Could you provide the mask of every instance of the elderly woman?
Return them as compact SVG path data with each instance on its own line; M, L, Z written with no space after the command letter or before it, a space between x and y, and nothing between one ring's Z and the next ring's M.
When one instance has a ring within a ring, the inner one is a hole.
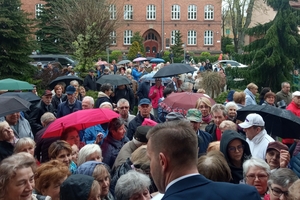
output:
M237 112L238 106L237 107L236 103L232 102L228 102L225 107L225 108L227 115L227 119L232 121L235 122L237 116Z
M262 105L266 105L275 106L276 108L275 101L276 97L275 93L274 93L270 91L271 92L267 92L264 97L264 103L263 101Z
M2 121L4 122L0 122L0 161L12 155L14 150L14 147L16 139L14 135L13 131L9 125L6 121Z
M201 111L202 115L202 120L200 128L201 130L205 131L205 127L211 123L212 121L212 117L210 113L211 111L211 103L209 99L205 97L202 97L197 100L195 108L199 109Z
M103 143L101 147L103 152L103 162L107 164L111 169L119 152L123 145L129 141L125 134L126 130L125 129L125 121L119 118L115 118L109 123L108 128L109 132L107 137L105 138Z
M34 175L35 167L36 167L34 158L30 154L22 152L22 153L15 154L5 159L1 162L0 169L0 200L39 200L40 196L33 194L33 190L35 186ZM52 198L47 197L43 197L40 199L44 199L48 200Z
M270 173L270 168L268 164L264 161L262 159L256 158L252 158L244 162L243 166L243 170L245 182L247 184L255 187L262 198L264 197L268 189L268 185L267 183Z
M78 155L77 165L79 166L85 162L90 161L97 161L101 162L102 160L102 152L100 146L96 144L88 144L81 148Z
M266 153L266 161L268 165L269 165L272 172L279 168L286 168L290 160L290 156L288 147L284 144L278 141L274 141L276 142L270 142L268 145Z
M19 139L17 143L15 145L14 149L14 153L26 152L30 154L34 157L34 152L36 145L36 143L31 138L27 137ZM36 160L36 164L38 165L40 164L38 160Z
M65 141L61 140L57 140L51 144L48 150L49 158L52 160L56 159L62 162L68 167L72 174L75 173L77 168L75 163L72 161L71 152L72 154L72 149L70 145L70 144Z
M53 106L55 111L56 111L59 104L67 100L67 95L65 94L63 94L63 86L59 84L57 84L54 88L55 95L53 97L51 102Z
M46 195L51 197L52 200L59 200L60 198L60 186L67 178L70 174L68 167L63 163L57 160L52 160L48 162L43 164L39 167L37 169L34 176L35 182L35 189L38 194Z
M114 198L110 192L109 190L111 181L110 173L109 172L106 165L104 163L97 161L88 161L79 166L76 173L78 174L82 174L87 175L94 177L95 181L96 179L100 185L101 191L100 195L101 199L102 200L114 200Z
M289 188L288 191L289 195L288 196L288 200L300 200L300 189L299 191L300 185L300 179L299 179L293 183Z
M287 198L289 193L288 190L291 185L296 181L298 180L298 176L290 169L286 168L281 168L272 173L268 181L269 194L266 194L264 198L264 200L276 200L285 199Z
M150 200L151 198L149 191L149 187L151 183L150 178L147 176L141 173L134 171L130 171L126 174L121 176L116 185L115 191L115 195L116 199L120 200L124 200L141 199Z

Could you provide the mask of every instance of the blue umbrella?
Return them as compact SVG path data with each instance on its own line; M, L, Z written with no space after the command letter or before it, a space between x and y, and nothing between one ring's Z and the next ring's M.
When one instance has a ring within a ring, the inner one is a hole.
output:
M154 76L156 72L152 72L144 75L140 78L140 82L149 82L152 83L150 84L155 83L155 78L152 77ZM164 84L164 85L170 82L171 80L171 78L167 78L169 77L165 78L162 78L162 84Z
M166 61L164 59L158 58L154 58L150 60L150 63L163 63Z

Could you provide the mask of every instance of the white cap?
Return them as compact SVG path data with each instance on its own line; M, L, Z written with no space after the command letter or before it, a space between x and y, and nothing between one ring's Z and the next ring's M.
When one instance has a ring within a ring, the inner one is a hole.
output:
M263 119L259 114L253 113L254 114L249 114L246 118L244 122L239 124L240 127L243 128L248 128L254 126L264 126L265 124L264 120Z
M292 98L296 96L300 96L300 91L294 91L296 92L292 93Z

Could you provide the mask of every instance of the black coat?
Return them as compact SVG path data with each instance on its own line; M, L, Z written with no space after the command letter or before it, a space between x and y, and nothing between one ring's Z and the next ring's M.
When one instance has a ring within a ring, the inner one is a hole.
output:
M121 90L117 88L116 87L114 94L115 92L115 94L113 98L112 97L113 103L117 104L118 101L123 98L127 100L129 103L130 107L130 111L132 112L135 104L134 99L134 95L132 89L126 86L125 85L125 89Z
M62 94L61 98L60 98L55 95L53 97L51 103L52 104L56 114L58 106L58 105L63 102L67 100L67 96L66 94Z
M91 75L87 75L84 80L83 85L85 87L86 91L90 90L97 91L97 86L96 79L95 75L93 78Z
M0 141L0 162L4 159L12 155L14 150L14 146L10 143L6 141Z

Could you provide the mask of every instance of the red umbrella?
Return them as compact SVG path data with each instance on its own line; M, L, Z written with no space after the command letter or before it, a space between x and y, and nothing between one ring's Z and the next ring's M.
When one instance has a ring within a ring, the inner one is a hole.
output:
M96 108L94 109L80 110L60 118L55 120L53 123L51 123L41 138L61 137L62 134L65 129L72 127L76 128L79 131L98 124L106 123L113 119L114 118L118 118L119 114L111 110L107 109Z
M207 95L206 94L196 93L182 92L180 93L173 93L171 94L166 98L160 104L161 107L169 112L178 112L184 115L185 116L188 110L195 107L197 100L202 97L205 97L209 99L212 105L216 104L215 103L215 101Z

